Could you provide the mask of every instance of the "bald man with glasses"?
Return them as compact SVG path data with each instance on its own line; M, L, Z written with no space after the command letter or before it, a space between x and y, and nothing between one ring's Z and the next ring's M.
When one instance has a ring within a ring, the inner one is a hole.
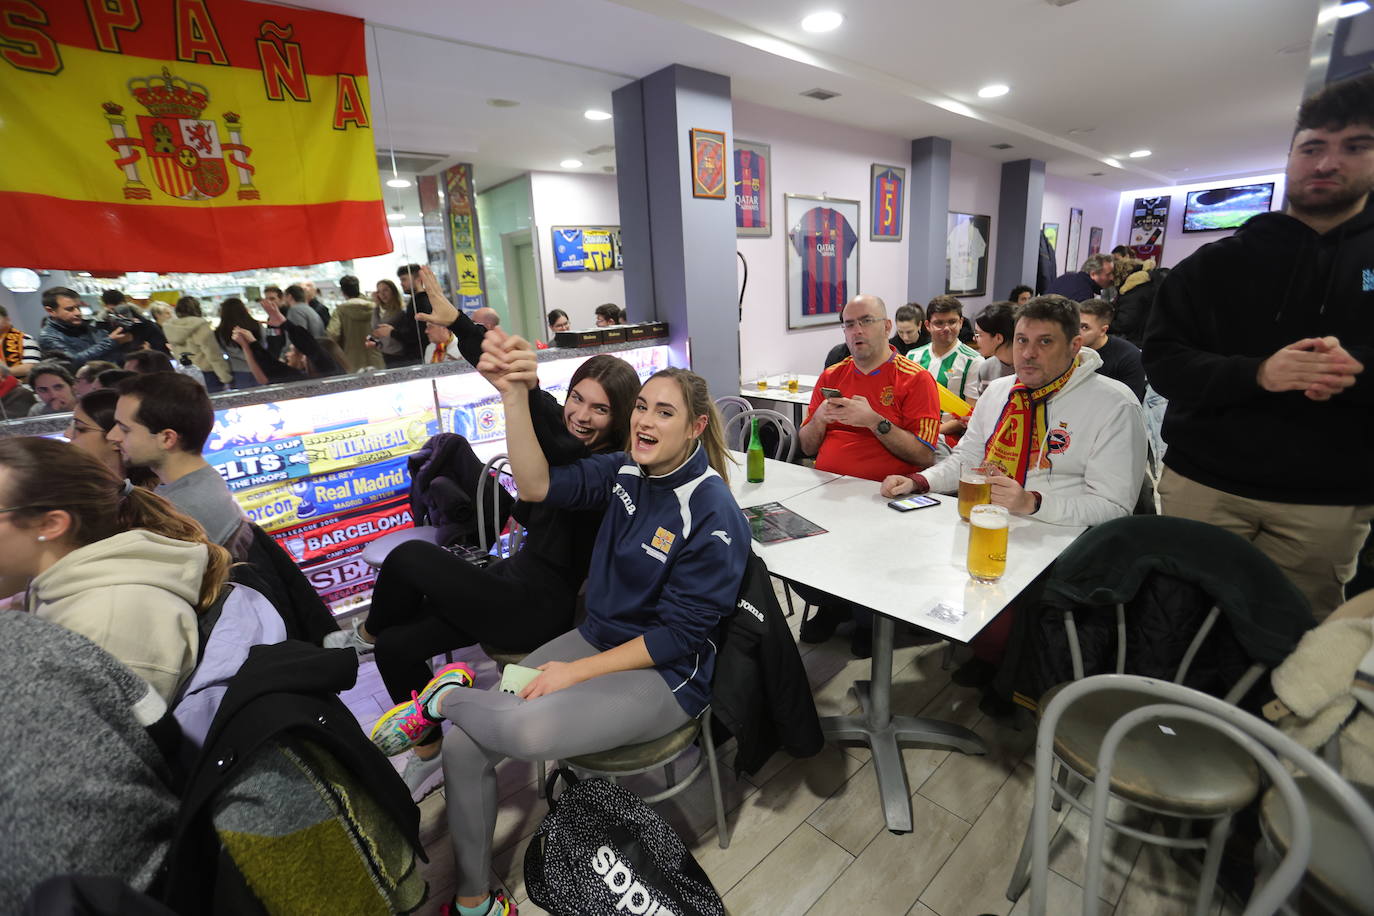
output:
M899 353L888 342L893 330L882 299L861 294L847 303L840 316L849 355L828 368L820 375L798 438L804 454L816 456L815 466L820 470L879 481L889 474L913 474L933 464L935 443L939 433L939 397L933 375ZM826 641L850 610L832 596L807 597L822 608L803 628L802 638L809 642ZM850 646L857 657L869 655L869 630L861 619ZM839 396L826 397L825 389L839 392Z

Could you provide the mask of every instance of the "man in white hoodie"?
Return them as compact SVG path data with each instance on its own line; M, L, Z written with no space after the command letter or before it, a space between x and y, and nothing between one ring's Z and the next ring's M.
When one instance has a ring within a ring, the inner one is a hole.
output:
M1094 350L1082 346L1078 306L1064 297L1046 294L1017 307L1013 356L1015 375L993 380L978 399L966 433L950 455L917 476L887 476L880 490L888 498L915 492L956 493L962 469L985 462L1001 469L992 479L992 503L1006 506L1012 513L1052 524L1090 526L1131 513L1140 492L1145 468L1145 432L1140 404L1127 386L1096 373L1100 358Z

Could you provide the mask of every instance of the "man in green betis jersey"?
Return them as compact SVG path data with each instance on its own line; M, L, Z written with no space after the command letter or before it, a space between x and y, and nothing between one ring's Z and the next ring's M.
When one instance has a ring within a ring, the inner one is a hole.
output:
M925 325L930 335L929 343L910 352L907 357L934 375L937 382L958 397L966 401L976 396L976 371L984 359L977 351L959 341L959 333L963 325L962 304L955 296L943 295L932 299L927 307ZM952 446L965 429L966 422L946 413L942 417L941 432Z

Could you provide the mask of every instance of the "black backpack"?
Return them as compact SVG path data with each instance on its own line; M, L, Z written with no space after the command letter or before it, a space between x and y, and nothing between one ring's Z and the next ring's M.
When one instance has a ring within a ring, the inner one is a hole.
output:
M621 786L600 778L581 780L565 768L551 774L548 785L549 810L529 844L524 863L524 878L530 901L555 916L622 916L626 913L659 916L726 916L724 905L707 876L670 825L638 797ZM568 785L555 801L552 790L560 777Z

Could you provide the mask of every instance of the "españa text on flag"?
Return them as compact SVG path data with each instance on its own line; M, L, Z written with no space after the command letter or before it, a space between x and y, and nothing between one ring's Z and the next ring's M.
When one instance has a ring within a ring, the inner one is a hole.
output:
M0 147L7 151L0 177L0 202L9 217L0 223L0 262L34 267L219 272L267 266L308 264L384 253L391 250L375 157L362 20L335 14L233 0L3 0L0 13Z

